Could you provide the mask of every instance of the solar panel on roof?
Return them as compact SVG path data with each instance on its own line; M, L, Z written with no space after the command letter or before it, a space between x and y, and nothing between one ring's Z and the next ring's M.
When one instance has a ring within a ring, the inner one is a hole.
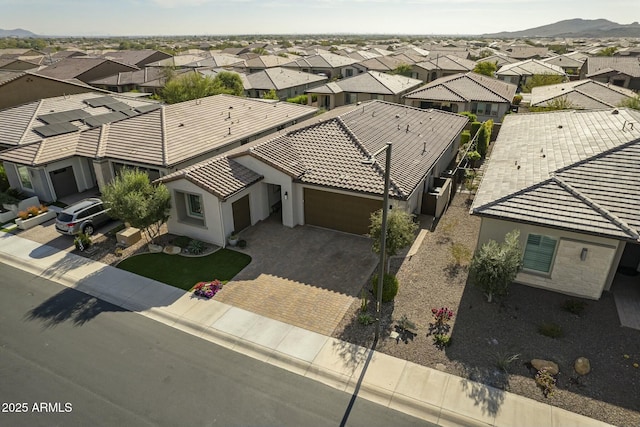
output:
M85 124L90 125L88 126L95 127L100 126L104 124L123 119L128 116L120 112L111 112L113 113L108 113L100 115L92 116L84 120Z
M67 122L62 123L56 123L38 127L33 128L33 130L45 138L58 135L74 132L80 129L76 126Z
M37 118L48 124L51 124L68 122L80 120L91 115L84 110L80 109L76 109L72 110L47 114L41 115Z
M120 102L112 97L108 96L104 96L102 97L94 98L85 100L84 102L92 107L95 107L108 106L108 105Z
M135 111L137 111L140 113L144 113L156 110L162 107L158 104L149 104L147 105L139 106L135 108Z
M124 102L117 101L116 103L110 104L107 105L108 108L115 111L123 111L132 110L132 107L127 104L123 103Z

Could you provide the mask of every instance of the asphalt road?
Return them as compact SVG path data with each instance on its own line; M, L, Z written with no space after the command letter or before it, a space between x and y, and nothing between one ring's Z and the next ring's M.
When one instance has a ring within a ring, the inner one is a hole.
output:
M346 426L398 426L431 424L359 398L348 412L351 395L231 351L103 301L0 263L0 422L0 426L140 426L155 425L178 426L339 426L348 413Z

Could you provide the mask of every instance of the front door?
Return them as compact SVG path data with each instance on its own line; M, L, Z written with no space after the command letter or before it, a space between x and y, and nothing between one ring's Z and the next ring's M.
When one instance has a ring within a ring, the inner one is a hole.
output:
M58 169L49 173L54 190L58 199L65 196L73 194L78 193L78 188L73 170L74 169L70 166L64 168Z
M251 225L251 217L249 199L249 195L245 195L245 196L238 200L232 203L233 218L234 224L234 230L236 233L243 230Z

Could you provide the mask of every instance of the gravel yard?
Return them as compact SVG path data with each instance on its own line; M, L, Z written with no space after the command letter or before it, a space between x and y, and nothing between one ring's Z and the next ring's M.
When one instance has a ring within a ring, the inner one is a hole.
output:
M479 289L467 284L467 267L453 268L451 249L452 243L462 244L474 250L481 219L468 215L467 195L459 193L432 233L427 234L417 254L410 258L394 258L391 264L400 282L399 292L394 302L383 304L383 334L376 350L404 359L486 384L619 426L640 426L640 371L633 363L640 363L640 331L620 327L613 296L607 291L599 301L582 300L551 292L514 284L505 299L489 304ZM374 325L362 326L357 319L361 304L357 300L333 334L337 338L369 347L373 344ZM451 325L451 345L441 350L434 345L432 336L427 336L432 319L431 308L447 307L455 312ZM533 380L535 372L528 363L535 358L550 360L560 365L556 391L547 398ZM500 391L489 396L470 385L469 393L488 411L497 411L504 396ZM404 315L415 324L415 336L405 336L407 341L391 339L389 335ZM538 326L544 322L554 322L562 327L563 336L555 339L538 334ZM582 356L589 358L592 370L588 375L580 376L572 369L575 359ZM562 309L567 299L581 301L587 305L581 317ZM513 355L518 357L504 370L498 368L498 361ZM375 312L374 296L367 292L370 314Z

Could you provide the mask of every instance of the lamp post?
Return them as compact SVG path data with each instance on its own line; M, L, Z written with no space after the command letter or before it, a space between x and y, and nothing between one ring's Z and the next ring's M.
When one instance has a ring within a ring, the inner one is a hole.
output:
M381 324L381 309L385 268L386 239L387 223L389 204L390 171L391 167L391 154L392 142L387 142L385 146L371 155L370 159L365 163L374 163L374 157L386 149L385 176L382 215L380 246L379 271L378 276L376 311L375 343L379 340Z

